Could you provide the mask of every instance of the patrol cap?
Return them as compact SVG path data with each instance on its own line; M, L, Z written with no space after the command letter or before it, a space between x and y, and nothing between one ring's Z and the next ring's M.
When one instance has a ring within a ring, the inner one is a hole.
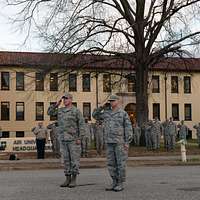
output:
M68 98L72 99L73 97L70 93L66 92L62 97L63 98L65 98L70 99Z
M107 100L109 101L113 101L121 99L118 97L120 96L115 95L110 95L109 99Z

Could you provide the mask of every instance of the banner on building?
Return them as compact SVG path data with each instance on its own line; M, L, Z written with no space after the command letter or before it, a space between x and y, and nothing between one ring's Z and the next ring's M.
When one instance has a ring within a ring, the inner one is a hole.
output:
M35 152L36 150L36 142L34 137L28 137L24 138L1 138L0 141L0 147L1 151L8 152ZM50 141L50 140L46 143L45 147L46 151L52 151L52 145Z

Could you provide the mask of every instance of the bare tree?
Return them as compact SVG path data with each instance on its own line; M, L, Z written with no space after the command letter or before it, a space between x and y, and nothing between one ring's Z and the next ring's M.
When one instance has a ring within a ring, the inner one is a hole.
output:
M103 54L110 55L114 55L129 62L135 67L136 77L136 100L137 104L136 109L137 120L140 126L148 120L148 97L147 93L148 81L148 72L154 65L169 56L179 56L191 50L190 46L199 45L200 30L196 30L199 14L200 0L151 0L147 1L143 0L6 0L8 5L17 7L19 12L15 20L26 25L29 33L32 22L36 25L39 31L40 36L44 38L48 45L48 50L52 52L75 53L89 53L97 55Z

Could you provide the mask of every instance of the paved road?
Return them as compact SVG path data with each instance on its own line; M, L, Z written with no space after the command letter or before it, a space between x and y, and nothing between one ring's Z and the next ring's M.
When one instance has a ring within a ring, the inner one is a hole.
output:
M79 186L73 189L67 188L60 188L59 185L64 179L62 170L51 170L29 171L4 171L0 172L0 199L3 200L126 200L196 200L200 199L200 168L197 166L179 166L175 167L142 167L128 168L127 173L128 177L127 180L126 189L122 192L118 193L114 192L108 192L104 191L105 184L108 184L110 180L106 169L82 169L78 182Z

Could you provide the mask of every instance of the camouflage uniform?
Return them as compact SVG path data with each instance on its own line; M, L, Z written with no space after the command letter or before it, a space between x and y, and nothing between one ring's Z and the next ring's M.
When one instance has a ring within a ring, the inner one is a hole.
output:
M58 129L56 125L58 123L56 122L52 123L47 126L47 129L50 129L50 138L51 140L53 153L57 156L60 156L60 142L58 133Z
M129 143L132 139L133 134L132 125L128 115L124 110L120 109L113 111L110 109L106 109L106 110L102 107L98 107L100 108L95 109L93 113L93 117L96 119L100 117L104 120L105 140L107 151L107 163L109 172L112 179L122 183L123 182L125 181L125 177L126 173L125 174L126 161L128 156L128 152L124 150L124 144L129 144Z
M134 144L138 146L140 145L141 130L141 129L137 124L133 129L133 136Z
M198 125L194 125L193 128L196 129L196 132L198 144L198 145L200 149L200 122Z
M91 125L87 123L85 125L85 135L82 137L81 142L81 154L82 158L83 156L87 157L88 155L88 150L90 145L91 133Z
M153 124L153 130L152 130L154 137L153 141L155 149L159 149L160 147L160 143L162 128L161 123L157 120L155 120Z
M167 120L163 122L162 125L163 134L164 142L164 146L168 151L169 149L169 140L170 142L169 137L169 131L168 126L169 120Z
M61 149L63 149L64 168L64 172L66 176L75 175L79 174L79 167L81 150L81 146L77 144L76 145L76 140L79 139L84 136L85 132L85 124L84 119L80 111L74 106L70 108L64 107L57 108L55 105L51 105L48 109L48 115L57 115L58 117L58 131L59 137L61 141Z
M97 120L95 124L94 134L95 138L96 150L98 155L101 155L102 153L103 148L104 144L104 128L103 121L101 120Z
M187 126L183 124L179 124L178 126L179 130L179 139L181 140L182 139L186 140L186 138L188 134L188 127Z
M169 144L168 149L170 150L175 149L175 142L177 134L177 128L176 124L172 121L169 121L168 125L167 126L169 133L169 137L166 139L168 139L167 143Z
M152 122L150 122L152 121L148 122L144 125L145 135L145 141L147 150L152 150L153 146L152 141Z

